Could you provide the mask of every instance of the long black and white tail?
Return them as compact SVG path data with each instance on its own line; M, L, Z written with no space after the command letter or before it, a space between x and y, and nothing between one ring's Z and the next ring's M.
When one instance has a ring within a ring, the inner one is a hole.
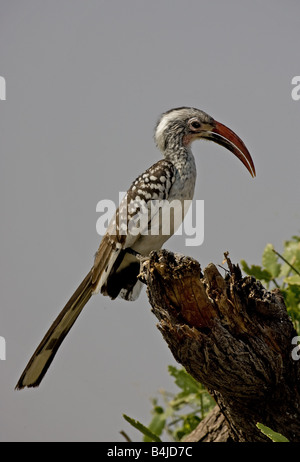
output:
M55 356L61 344L73 325L77 318L88 301L91 297L92 293L92 269L84 279L53 323L36 349L23 372L15 388L18 389L22 389L26 387L35 387L39 385Z

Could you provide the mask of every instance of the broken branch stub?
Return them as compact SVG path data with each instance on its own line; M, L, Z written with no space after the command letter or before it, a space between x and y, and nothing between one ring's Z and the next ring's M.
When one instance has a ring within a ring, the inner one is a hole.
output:
M202 272L199 263L192 258L162 250L157 252L152 252L148 260L143 263L141 277L147 284L147 291L153 312L159 321L158 327L177 361L182 364L195 379L206 386L215 399L228 423L232 439L239 441L262 441L267 440L256 427L257 420L269 426L275 431L279 431L292 419L285 417L280 424L275 411L276 406L278 411L278 398L285 388L285 396L294 393L294 401L290 396L286 403L282 398L281 411L291 415L295 410L295 399L298 422L293 419L293 429L284 435L293 440L295 434L300 435L299 365L291 359L292 339L296 333L286 310L281 293L277 290L270 292L265 289L260 282L249 276L243 278L238 266L232 264L226 252L225 257L229 270L224 279L214 264L209 264ZM277 400L277 404L272 403L273 398Z

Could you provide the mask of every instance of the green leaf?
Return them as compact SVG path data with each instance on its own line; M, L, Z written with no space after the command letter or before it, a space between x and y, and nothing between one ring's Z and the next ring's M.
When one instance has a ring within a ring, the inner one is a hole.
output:
M290 276L285 278L284 281L286 283L292 285L300 285L300 275L296 274L297 275Z
M247 274L254 277L259 280L263 280L267 282L271 281L272 279L272 275L269 271L265 270L260 266L256 265L252 265L250 268L244 259L240 261L243 271Z
M135 420L124 414L123 415L124 419L129 423L135 428L141 432L141 433L150 438L150 441L157 442L162 442L160 438L152 432L146 427L141 423L139 421Z
M184 436L190 434L197 426L201 420L199 417L193 414L189 414L185 416L183 416L183 422L181 427L176 429L174 433L175 433L175 438L177 441L181 441Z
M274 252L274 248L272 244L267 244L263 252L262 259L262 263L264 267L272 276L272 278L276 278L278 276L280 272L281 266L278 262L278 257Z
M280 276L283 277L288 276L291 272L292 269L291 266L297 271L295 272L300 272L300 241L296 239L295 235L293 238L295 240L286 241L284 244L284 249L283 256L286 261L282 266Z
M288 313L291 317L295 328L300 336L300 285L287 284L285 288L280 291L283 295L287 309Z
M281 434L276 432L272 430L268 427L260 423L257 423L256 425L260 430L263 434L270 438L273 442L289 442L289 440Z
M175 367L170 365L168 368L170 375L171 375L175 378L175 382L178 387L182 389L184 393L182 394L187 395L193 393L199 393L201 388L200 387L199 383L188 374L185 370L186 369L178 369Z
M153 413L153 417L148 427L148 431L149 429L154 435L159 436L161 435L164 429L166 421L166 415L163 408L160 406L155 406L152 412ZM148 435L144 435L144 442L149 442L154 441Z

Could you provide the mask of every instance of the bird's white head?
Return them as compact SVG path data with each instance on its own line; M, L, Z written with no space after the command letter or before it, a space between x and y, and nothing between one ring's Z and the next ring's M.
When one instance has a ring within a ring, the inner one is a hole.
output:
M162 114L155 128L155 140L159 149L165 154L169 151L179 150L183 148L187 148L195 139L204 139L213 141L231 151L246 167L252 176L255 177L255 169L253 161L249 152L242 140L229 128L215 120L203 111L190 107L179 107L168 111Z

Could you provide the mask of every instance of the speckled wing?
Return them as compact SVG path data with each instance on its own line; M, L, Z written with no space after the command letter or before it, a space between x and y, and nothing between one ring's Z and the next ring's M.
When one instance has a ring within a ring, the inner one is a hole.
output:
M119 295L123 298L133 300L139 295L141 284L136 277L139 271L139 263L135 257L125 250L129 248L133 249L142 241L141 236L143 230L142 222L145 227L149 227L151 201L168 199L170 191L175 179L175 167L171 161L163 159L156 163L134 180L127 193L123 199L102 240L95 256L92 280L94 294L100 291L105 295L109 295L112 299ZM151 236L148 237L146 247L148 247L146 254L139 250L142 255L148 255L148 248L152 246Z
M134 247L141 239L140 233L136 234L130 232L122 217L128 214L128 223L136 214L139 206L143 205L147 208L152 199L167 199L175 177L175 169L172 163L166 160L160 160L135 180L132 184L115 215L106 233L101 242L94 261L94 265L50 327L29 361L17 384L15 389L21 389L25 387L35 387L39 385L49 367L61 344L92 294L100 291L104 294L114 298L119 295L124 299L133 300L139 295L141 284L136 278L139 271L139 263L134 255L129 254L126 249Z

